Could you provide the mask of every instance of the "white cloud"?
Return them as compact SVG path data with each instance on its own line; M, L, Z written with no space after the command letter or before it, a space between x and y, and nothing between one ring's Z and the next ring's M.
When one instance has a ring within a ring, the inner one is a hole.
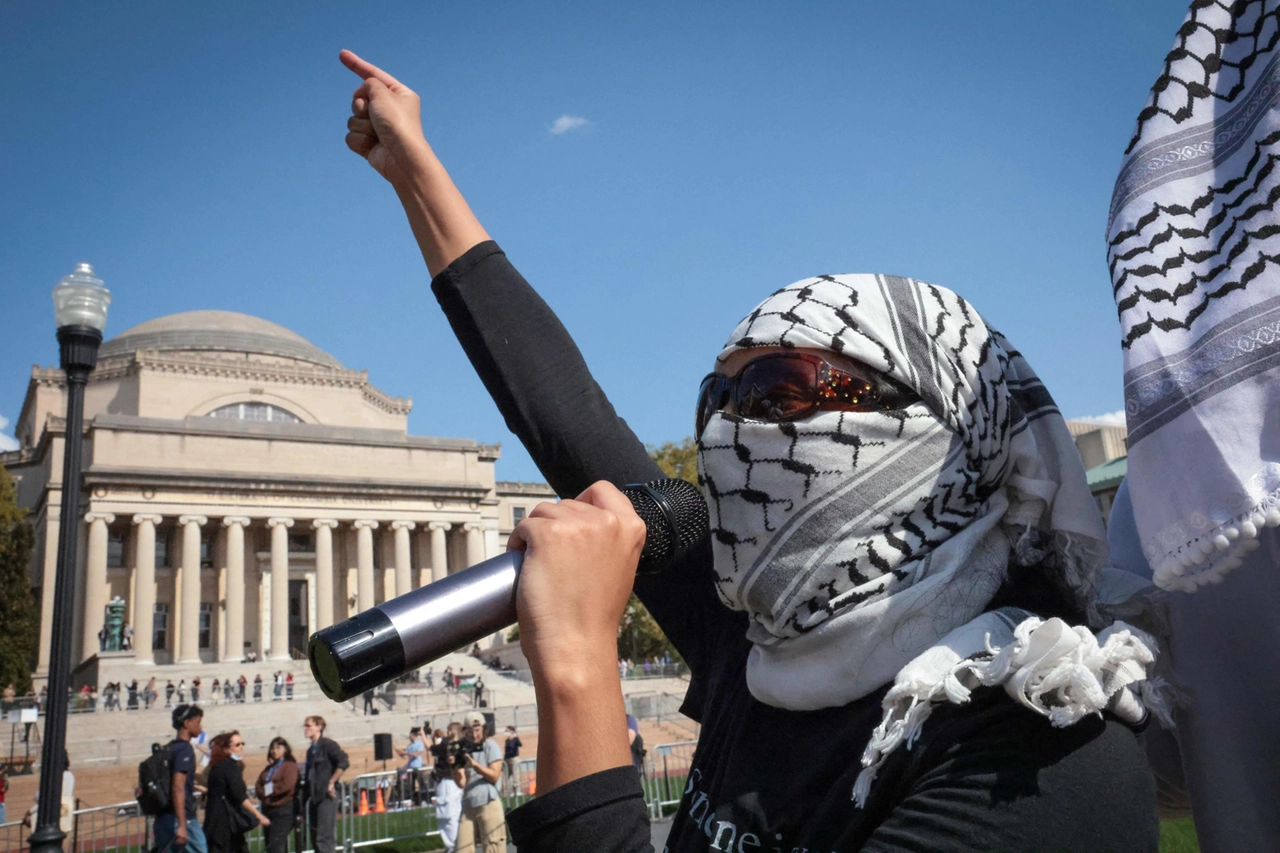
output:
M590 124L588 120L583 117L564 114L555 119L550 128L551 135L561 135L571 131L580 129Z
M1087 416L1071 418L1074 421L1095 424L1105 426L1126 426L1125 410L1118 410L1118 411L1094 416Z
M0 452L15 450L20 448L19 442L11 436L3 434L3 430L7 428L9 424L9 420L0 414Z

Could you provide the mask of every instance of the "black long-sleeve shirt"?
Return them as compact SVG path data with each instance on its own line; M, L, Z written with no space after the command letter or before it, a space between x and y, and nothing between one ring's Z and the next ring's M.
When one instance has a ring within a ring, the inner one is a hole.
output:
M752 697L746 685L746 617L723 606L714 593L709 545L658 577L638 577L635 590L690 666L691 683L682 709L703 727L668 839L668 850L791 853L826 851L1071 851L1075 853L1156 851L1158 842L1154 784L1135 734L1114 719L1095 717L1059 730L996 688L977 690L968 705L938 707L911 749L897 749L881 769L864 808L855 808L851 797L863 750L880 718L884 688L845 706L801 713L767 706ZM474 247L437 276L431 285L457 336L506 420L558 494L570 498L601 478L619 485L656 478L661 473L594 381L567 331L492 241ZM613 851L649 849L645 808L635 771L622 767L577 780L524 805L508 817L520 850Z

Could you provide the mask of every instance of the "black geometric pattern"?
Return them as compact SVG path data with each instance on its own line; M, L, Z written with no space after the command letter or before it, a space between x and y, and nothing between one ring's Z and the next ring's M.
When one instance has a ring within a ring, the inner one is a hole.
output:
M1132 152L1142 137L1148 123L1162 114L1179 125L1192 117L1197 101L1215 100L1231 104L1246 89L1250 70L1259 66L1258 56L1271 51L1280 39L1280 9L1265 0L1238 0L1228 3L1211 0L1197 0L1192 3L1189 15L1179 30L1175 46L1165 57L1163 70L1154 85L1147 104L1138 116L1136 128L1124 154Z
M1248 138L1280 100L1280 70L1275 49L1280 39L1280 3L1254 0L1239 3L1195 2L1147 102L1126 153L1135 152L1118 180L1108 244L1108 263L1126 350L1149 335L1189 331L1218 302L1274 279L1280 256L1280 224L1273 212L1280 201L1280 173L1276 167L1280 129ZM1138 175L1159 175L1144 187ZM1158 192L1172 181L1175 192ZM1242 163L1227 169L1224 162Z
M1028 421L1059 413L1024 359L960 297L944 288L893 276L819 276L775 292L740 323L720 355L764 347L806 348L842 353L917 390L924 402L889 412L821 412L799 421L774 425L721 412L711 418L699 442L699 477L709 504L718 593L727 606L750 613L757 637L790 638L812 630L838 612L880 599L925 578L931 564L925 558L984 514L1015 468L1035 467L1036 446Z

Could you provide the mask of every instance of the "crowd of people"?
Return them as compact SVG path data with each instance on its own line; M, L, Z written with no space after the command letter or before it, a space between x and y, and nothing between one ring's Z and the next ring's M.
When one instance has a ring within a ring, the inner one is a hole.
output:
M344 750L325 734L326 720L316 715L306 717L301 728L307 744L297 758L287 738L278 735L271 740L265 761L251 785L246 778L244 737L235 729L209 736L202 707L194 703L179 703L170 711L174 737L165 748L171 777L165 791L167 803L154 817L155 846L159 849L183 849L192 853L244 853L248 848L247 835L261 826L267 853L286 853L290 832L305 830L309 835L304 841L319 853L335 851L337 813L348 796L354 809L357 793L340 781L350 762ZM394 778L385 779L388 802L433 806L446 851L506 853L506 834L502 795L520 793L518 765L522 743L514 727L507 727L502 746L490 735L484 715L472 710L444 727L416 726L410 730L407 745L394 751L406 761ZM140 777L138 792L141 801L145 780Z
M155 676L140 686L139 680L107 682L100 691L96 685L83 685L78 689L68 689L68 700L71 710L79 712L150 710L154 705L171 708L177 705L203 701L213 705L264 701L265 682L260 673L251 680L242 673L238 678L212 679L207 694L201 676L194 676L189 683L184 677L175 682L169 678L162 687ZM38 694L33 690L18 698L11 683L3 692L2 708L34 705L44 711L47 701L47 687L43 687ZM272 701L290 701L294 699L295 678L292 672L277 671L272 677Z

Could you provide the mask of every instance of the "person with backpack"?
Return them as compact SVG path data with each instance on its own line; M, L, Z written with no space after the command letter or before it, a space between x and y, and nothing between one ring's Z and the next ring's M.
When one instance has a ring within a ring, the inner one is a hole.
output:
M153 746L153 755L139 766L139 786L135 793L143 813L154 816L155 849L177 853L208 853L208 846L202 827L197 819L195 793L196 757L191 741L202 733L203 710L197 705L180 704L172 710L171 723L177 735L166 747Z

